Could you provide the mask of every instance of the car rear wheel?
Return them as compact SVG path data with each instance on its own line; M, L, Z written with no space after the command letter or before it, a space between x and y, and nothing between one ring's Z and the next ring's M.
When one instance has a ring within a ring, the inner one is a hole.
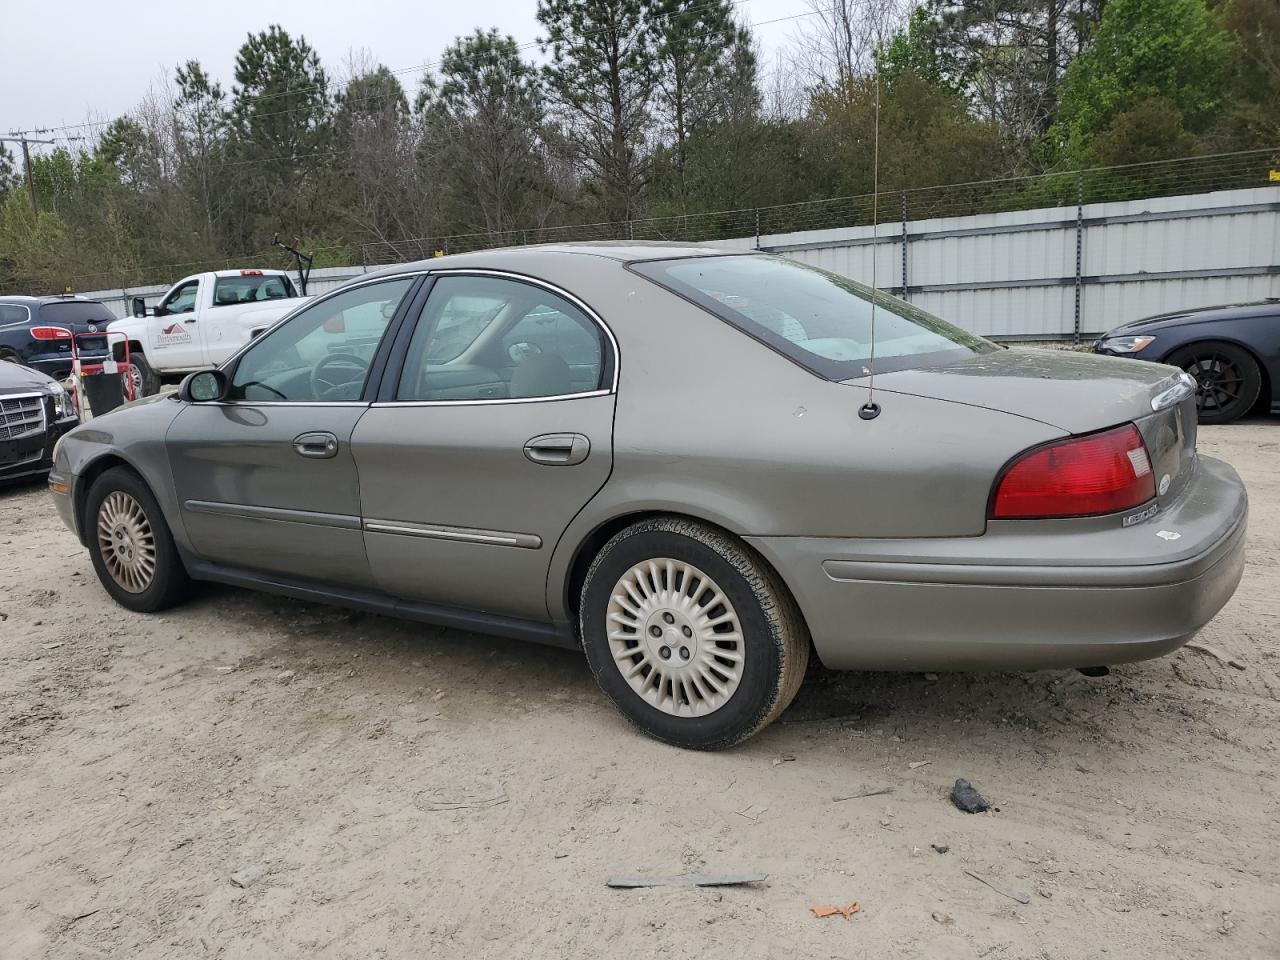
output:
M1208 341L1189 345L1173 352L1167 359L1168 363L1179 366L1197 380L1196 402L1199 422L1206 424L1222 424L1236 420L1252 409L1258 398L1262 382L1261 373L1257 363L1249 353L1241 348L1229 343Z
M164 517L153 495L138 475L125 467L113 467L95 480L88 494L85 516L90 554L98 578L109 594L124 607L141 612L151 612L171 606L185 597L191 585Z
M580 624L584 649L597 682L619 710L646 733L664 742L691 749L721 749L741 742L772 722L793 699L806 672L810 644L808 632L790 595L772 571L740 541L708 525L676 518L653 518L624 529L606 544L590 566L581 596Z

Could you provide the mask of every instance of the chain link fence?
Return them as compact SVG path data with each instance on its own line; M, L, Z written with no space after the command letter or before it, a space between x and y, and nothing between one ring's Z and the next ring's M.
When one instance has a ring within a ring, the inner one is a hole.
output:
M558 242L659 240L685 242L750 238L812 230L868 225L877 217L881 224L1055 207L1078 207L1085 204L1193 194L1261 186L1280 180L1280 148L1275 148L949 185L880 192L878 199L872 194L716 212L599 223L553 226L523 230L454 234L361 245L363 265L391 264L489 248Z

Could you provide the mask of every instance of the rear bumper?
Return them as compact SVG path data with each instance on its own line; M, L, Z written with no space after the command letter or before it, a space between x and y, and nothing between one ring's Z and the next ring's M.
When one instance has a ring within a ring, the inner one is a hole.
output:
M56 355L38 355L25 360L25 364L57 380L63 380L70 376L72 371L72 359L69 355L60 354ZM105 360L110 358L109 354L81 355L82 367L91 364L100 364Z
M1118 517L1091 521L1011 521L990 524L984 537L925 540L842 540L815 538L756 538L751 541L783 575L801 607L822 663L835 669L1031 669L1105 665L1162 656L1183 644L1229 601L1244 570L1248 499L1242 482L1229 465L1201 457L1195 474L1177 500L1149 521L1122 529Z

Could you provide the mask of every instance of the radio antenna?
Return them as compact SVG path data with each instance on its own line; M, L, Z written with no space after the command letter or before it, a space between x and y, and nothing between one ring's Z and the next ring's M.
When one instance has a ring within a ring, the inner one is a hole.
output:
M881 407L875 400L875 369L876 319L878 291L877 283L878 239L879 149L880 127L880 51L877 45L874 57L874 138L873 161L873 235L871 247L872 257L871 273L872 287L870 322L870 345L868 399L859 410L859 416L865 420L873 420L881 413ZM880 29L875 32L879 41Z

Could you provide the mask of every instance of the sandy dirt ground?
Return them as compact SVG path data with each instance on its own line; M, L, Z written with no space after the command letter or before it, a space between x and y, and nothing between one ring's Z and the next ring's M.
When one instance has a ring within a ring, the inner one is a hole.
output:
M1253 497L1248 568L1237 596L1201 636L1241 660L1244 671L1189 650L1092 680L1076 673L912 675L815 673L783 720L741 748L714 756L682 752L640 737L603 701L579 655L215 587L164 616L137 616L112 606L38 485L0 491L0 958L150 958L721 957L1280 958L1280 421L1203 430L1201 450L1229 459L1245 477ZM767 872L761 885L719 889L607 890L609 875ZM946 800L955 778L967 777L997 808L986 815L963 815ZM860 903L854 917L814 918L811 905ZM837 802L832 798L882 786L892 793Z

